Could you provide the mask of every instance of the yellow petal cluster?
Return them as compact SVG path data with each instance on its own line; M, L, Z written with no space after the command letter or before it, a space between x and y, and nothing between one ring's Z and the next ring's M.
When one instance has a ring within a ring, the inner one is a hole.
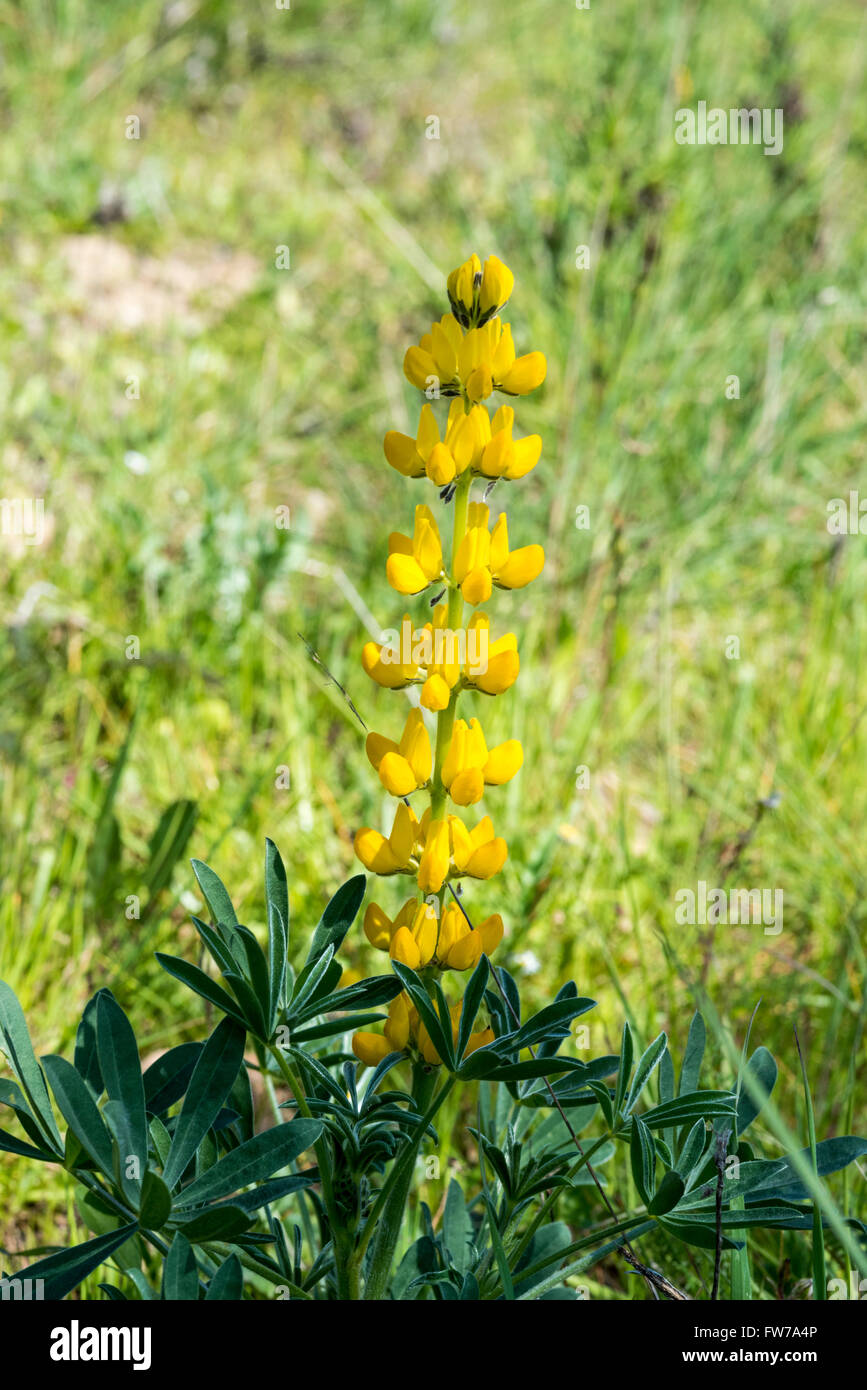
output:
M467 471L484 478L517 481L535 468L541 454L542 442L539 435L531 435L517 439L513 438L514 408L502 405L491 418L483 405L472 405L466 411L463 400L456 398L450 406L445 432L441 435L431 404L422 406L416 438L394 431L387 431L384 440L384 453L389 464L404 476L412 478L426 477L438 487L448 486Z
M538 576L544 566L544 551L540 545L532 545L510 552L506 514L502 512L491 531L489 527L490 510L484 503L470 503L468 509L468 526L454 561L454 578L460 586L465 601L474 606L489 600L494 585L504 589L522 588Z
M419 1056L430 1065L438 1065L441 1060L416 1010L403 992L390 1005L388 1018L384 1026L382 1035L364 1031L355 1032L352 1041L354 1054L367 1066L374 1067L392 1052L408 1052ZM463 1058L494 1041L494 1031L489 1027L470 1034ZM459 1000L449 1011L453 1042L457 1043L462 1004Z
M474 253L465 263L450 274L447 283L447 292L453 315L463 327L471 327L484 322L503 308L511 296L514 285L514 275L495 254L489 257L483 267L478 256Z
M457 905L451 904L444 907L439 918L433 905L410 897L392 921L377 903L370 903L364 919L364 931L372 946L413 969L422 969L435 964L439 969L468 970L475 966L483 953L490 955L502 939L503 923L499 914L490 915L475 929Z
M431 481L451 515L452 541L448 557L435 515L426 503L416 507L412 535L395 530L388 541L387 579L397 593L413 597L434 584L442 589L432 610L420 615L418 627L406 613L398 630L364 646L361 665L378 686L396 691L418 685L419 706L410 712L398 742L380 733L369 733L365 750L384 790L399 799L388 834L368 826L355 833L355 853L368 871L383 877L405 875L416 887L393 918L375 901L367 909L363 928L370 944L428 979L443 971L468 971L500 944L504 930L501 915L491 914L475 927L452 886L462 879L490 880L504 867L509 849L486 813L470 826L449 808L475 806L487 792L516 776L524 759L520 742L512 738L489 749L478 717L457 718L459 696L503 694L516 682L520 668L516 636L510 632L492 641L489 616L478 608L498 589L519 589L538 577L544 565L544 550L536 543L511 550L505 512L492 521L490 507L471 496L475 480L515 482L529 474L539 461L542 444L539 435L516 436L514 408L502 404L491 416L485 403L495 390L514 397L529 394L545 380L547 362L539 351L517 356L510 325L499 316L515 286L511 271L494 255L483 262L474 254L448 276L449 311L405 354L404 371L409 381L425 394L415 437L391 430L384 439L386 461L403 476ZM394 1051L435 1066L440 1060L408 995L393 1000L382 1034L356 1032L352 1045L358 1059L371 1067ZM472 1034L467 1053L494 1040L491 1028ZM430 799L420 817L409 801L420 791ZM456 1041L462 1004L451 1009L452 1032ZM447 413L437 404L443 396L451 401Z
M439 894L446 882L466 876L481 879L491 878L501 869L508 855L508 848L504 839L495 835L491 816L484 816L471 831L455 814L432 818L430 807L419 821L409 805L403 801L397 806L391 831L388 837L370 827L362 827L356 834L354 844L356 854L366 869L382 877L403 874L415 876L421 894Z
M536 351L517 358L510 325L495 316L480 326L464 330L451 312L442 316L420 340L419 344L409 348L404 359L404 372L410 383L431 396L459 396L471 403L483 402L496 390L513 396L524 395L536 389L545 379L547 367L544 355Z

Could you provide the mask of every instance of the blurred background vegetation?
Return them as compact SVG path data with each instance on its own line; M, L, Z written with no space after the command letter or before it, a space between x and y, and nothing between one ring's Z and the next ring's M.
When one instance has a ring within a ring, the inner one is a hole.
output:
M828 534L827 502L867 483L864 472L865 356L865 10L857 0L761 0L729 4L522 0L522 4L293 0L290 11L265 0L1 2L0 399L3 497L44 497L47 533L41 547L0 537L0 974L19 992L42 1052L69 1048L81 1005L102 984L113 987L152 1052L202 1032L190 997L158 970L154 949L194 952L192 854L216 867L251 926L262 924L261 865L267 833L287 860L298 948L330 893L354 870L351 834L387 814L356 721L300 640L303 634L373 727L396 736L405 701L373 688L359 669L364 630L394 625L404 608L383 574L388 531L407 529L423 490L387 468L380 445L386 428L415 432L419 400L402 376L402 353L445 310L444 274L473 251L501 255L518 277L509 313L519 350L548 354L546 387L518 405L519 433L542 433L542 464L507 496L513 545L544 541L548 565L536 585L490 605L496 625L519 634L522 676L510 695L484 708L489 742L517 735L525 744L524 772L486 804L511 849L504 874L469 895L477 914L502 910L509 937L498 955L533 997L571 977L600 1003L589 1019L593 1052L616 1051L624 1016L646 1044L663 1027L680 1056L693 1006L705 988L738 1047L760 998L752 1039L776 1053L783 1113L804 1134L793 1024L807 1055L820 1136L863 1126L852 1099L864 1056L866 538ZM63 1183L3 1155L0 1242L11 1253L57 1237L74 1218ZM785 149L679 147L673 110L698 102L784 109ZM782 888L784 929L677 927L674 895L703 879L713 886ZM347 968L374 966L359 926L344 955ZM767 1233L768 1269L782 1268L789 1237ZM849 1210L864 1217L862 1176L852 1169ZM396 907L401 887L386 883L377 899Z

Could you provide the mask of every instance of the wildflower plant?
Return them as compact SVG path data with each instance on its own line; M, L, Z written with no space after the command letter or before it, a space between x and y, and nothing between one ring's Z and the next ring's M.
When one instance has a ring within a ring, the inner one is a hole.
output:
M62 1299L88 1280L88 1294L117 1300L576 1300L597 1264L608 1258L645 1281L648 1297L687 1298L651 1261L677 1241L690 1247L700 1281L717 1297L723 1266L732 1298L751 1296L751 1243L758 1231L804 1232L814 1297L823 1297L828 1275L864 1265L862 1225L843 1218L822 1179L867 1152L867 1141L848 1135L817 1141L804 1066L808 1146L764 1155L744 1134L762 1113L773 1135L784 1133L771 1097L778 1069L765 1047L743 1054L726 1081L701 1088L706 1024L694 1015L677 1072L664 1032L639 1053L626 1023L619 1054L579 1059L570 1046L573 1022L595 1006L568 981L551 1002L527 1016L516 979L495 960L505 932L499 912L477 920L461 885L497 876L509 852L488 816L466 820L467 810L520 772L524 753L514 738L490 747L480 715L483 699L508 692L519 674L518 640L510 633L471 652L470 636L490 633L485 605L496 587L519 588L541 574L541 546L510 547L506 518L470 496L474 482L519 481L538 463L540 438L515 436L513 407L486 404L494 392L523 396L545 380L545 359L537 351L518 357L503 313L514 279L497 257L472 257L448 278L449 312L406 354L405 375L432 400L449 398L448 418L438 424L430 400L423 405L416 438L388 432L385 457L401 474L433 483L452 528L448 562L433 507L417 505L412 533L390 536L386 575L400 595L436 594L432 617L409 641L365 646L363 668L383 688L413 690L419 700L389 734L369 733L366 755L394 809L388 836L366 826L356 834L355 852L370 874L407 879L407 897L393 913L371 900L362 923L369 944L390 958L387 971L348 982L338 956L359 912L368 882L359 874L339 888L301 951L290 938L290 889L283 861L269 840L265 860L266 922L258 933L240 923L230 895L211 867L192 861L207 913L193 918L203 962L158 954L166 974L192 992L210 1031L205 1039L179 1042L143 1069L133 1027L112 991L100 988L82 1012L72 1058L36 1056L22 1010L10 987L0 981L0 1047L13 1077L0 1077L0 1100L14 1129L0 1129L0 1151L64 1169L74 1185L78 1224L91 1235L4 1277L41 1281L46 1299ZM450 1130L456 1170L422 1178L418 1158L436 1158ZM610 1175L615 1154L629 1166L627 1192L614 1192ZM262 1100L272 1108L272 1124L261 1122Z

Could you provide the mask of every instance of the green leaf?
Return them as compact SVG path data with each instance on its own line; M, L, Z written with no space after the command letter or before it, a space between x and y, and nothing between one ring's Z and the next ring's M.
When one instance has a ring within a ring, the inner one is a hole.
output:
M231 1253L218 1268L208 1285L205 1301L241 1301L243 1294L243 1271L238 1255Z
M194 1253L189 1241L179 1231L174 1237L164 1264L162 1294L164 1299L172 1301L197 1300L199 1291L198 1272Z
M204 1243L216 1240L232 1241L249 1229L253 1217L236 1204L225 1204L196 1213L182 1223L181 1232L192 1243Z
M736 1129L739 1138L760 1112L773 1089L777 1078L777 1065L771 1053L764 1047L760 1047L753 1053L745 1071L759 1088L759 1096L755 1099L742 1078L736 1113Z
M43 1294L46 1300L62 1300L91 1273L112 1256L138 1229L137 1223L133 1222L77 1246L51 1255L20 1271L16 1277L34 1280L41 1279L45 1281Z
M170 1190L162 1179L152 1170L148 1170L144 1176L139 1211L140 1225L147 1230L158 1231L166 1224L171 1213L172 1201Z
M275 844L268 838L266 844L265 889L268 912L270 1000L269 1019L271 1031L276 1025L283 997L286 977L289 928L289 904L287 879L284 865Z
M112 1140L94 1099L84 1080L70 1063L60 1056L50 1055L41 1059L55 1100L69 1127L83 1149L107 1177L114 1178L114 1168Z
M5 1131L0 1130L0 1150L20 1156L57 1163L58 1155L53 1151L42 1148L38 1148L23 1141Z
M91 1093L94 1100L98 1101L105 1088L99 1063L97 1041L96 1016L99 998L102 992L100 989L86 1004L77 1030L74 1057L74 1066Z
M141 1177L127 1177L128 1161L135 1159L139 1175L148 1167L148 1133L140 1059L134 1032L127 1017L111 993L106 990L99 995L96 1014L99 1061L109 1101L114 1103L111 1111L118 1150L118 1179L125 1196L137 1206L141 1188Z
M184 984L242 1026L246 1027L244 1015L231 995L196 966L188 963L182 959L156 952L155 957L161 966L172 976Z
M334 956L334 947L328 946L321 956L309 962L297 977L290 1002L290 1011L293 1015L300 1014L307 1002L315 999L317 988L328 971Z
M620 1064L615 1089L615 1093L613 1105L615 1114L619 1114L626 1093L631 1072L634 1049L633 1037L628 1022L624 1022L622 1037Z
M191 864L210 912L213 923L227 943L231 936L233 927L239 924L228 893L218 875L205 863L197 859L192 859Z
M520 1049L557 1037L566 1038L569 1034L569 1025L574 1018L595 1007L595 1000L573 996L559 999L542 1009L506 1039L498 1040L498 1044L508 1042L509 1050Z
M696 1011L691 1021L678 1086L678 1095L694 1092L698 1090L700 1070L706 1043L706 1028L702 1015Z
M839 1136L819 1141L816 1146L816 1171L821 1178L840 1170L867 1152L867 1140L853 1136ZM789 1159L785 1157L782 1161L783 1170L779 1175L771 1177L752 1192L752 1196L775 1201L805 1201L811 1197ZM800 1151L800 1156L812 1166L811 1151L809 1147Z
M465 1199L459 1183L453 1177L449 1184L442 1220L442 1235L453 1267L462 1275L466 1275L469 1271L473 1256L472 1244L473 1234L472 1222L466 1207Z
M456 1051L456 1058L459 1060L463 1058L484 994L490 971L488 959L483 955L475 968L464 993L460 1018Z
M643 1123L654 1129L674 1127L700 1119L728 1118L734 1115L735 1099L731 1092L710 1090L683 1094L673 1100L652 1108L642 1114Z
M339 949L359 910L366 887L366 876L358 875L344 883L328 904L314 932L306 964L318 958L329 946L333 946L335 952Z
M707 1140L707 1133L705 1124L703 1119L697 1119L688 1134L677 1160L677 1170L688 1184L691 1176L702 1160Z
M10 1065L29 1103L30 1109L48 1147L60 1156L64 1151L52 1110L44 1076L35 1055L22 1009L16 996L8 984L0 980L0 1048L6 1055Z
M630 1143L631 1166L634 1180L643 1202L649 1207L653 1199L655 1188L655 1173L656 1155L652 1137L649 1130L640 1117L635 1115L632 1120Z
M143 1081L146 1108L153 1115L165 1114L184 1094L203 1045L197 1042L186 1042L170 1049L147 1068L143 1075Z
M567 1225L562 1222L551 1222L541 1227L535 1234L527 1250L522 1257L515 1271L515 1295L520 1297L544 1280L556 1269L558 1262L555 1258L559 1251L565 1251L572 1242L572 1235ZM544 1260L547 1266L524 1280L520 1279L521 1269L530 1267Z
M215 1201L251 1184L263 1181L287 1166L313 1145L322 1133L323 1125L320 1121L302 1118L283 1123L266 1130L229 1152L213 1167L182 1190L178 1200L184 1206Z
M673 1168L665 1173L653 1198L648 1207L649 1213L653 1215L663 1215L677 1205L684 1193L684 1180Z
M269 1041L269 1033L263 1009L250 983L240 974L228 972L224 977L236 996L244 1021L244 1027L263 1042Z
M447 1013L447 1024L443 1026L424 987L415 972L398 961L392 961L392 969L409 994L429 1035L432 1044L442 1061L453 1070L454 1059L450 1025Z
M224 1018L204 1046L191 1078L182 1109L176 1123L171 1149L164 1169L163 1178L170 1190L174 1189L225 1102L243 1062L245 1032L232 1019Z
M700 1221L690 1221L669 1215L659 1219L660 1226L685 1244L700 1249L715 1251L718 1243L715 1227L702 1224ZM720 1239L721 1249L740 1249L744 1243L727 1238L724 1234Z
M641 1095L651 1076L666 1050L667 1044L667 1035L663 1032L654 1040L639 1059L626 1101L623 1113L628 1115Z

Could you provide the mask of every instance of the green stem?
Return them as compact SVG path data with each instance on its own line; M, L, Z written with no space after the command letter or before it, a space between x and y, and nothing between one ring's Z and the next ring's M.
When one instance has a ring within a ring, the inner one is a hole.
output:
M314 1144L323 1199L335 1245L335 1261L337 1266L338 1243L337 1236L342 1224L338 1221L334 1199L331 1170L331 1155L326 1141L321 1137ZM302 1084L281 1049L274 1045L269 1045L269 1051L276 1061L286 1082L292 1091L299 1113L306 1118L313 1118L312 1113L307 1105ZM338 1267L338 1283L342 1275Z
M455 1083L455 1076L449 1076L434 1096L413 1139L408 1142L404 1151L396 1161L371 1210L353 1256L359 1268L367 1245L375 1231L376 1235L365 1285L364 1299L368 1301L383 1300L386 1294L392 1265L403 1222L404 1213L413 1178L415 1162L422 1139L431 1121ZM424 1094L436 1084L436 1073L430 1073L417 1064L413 1089L419 1102L423 1103Z

